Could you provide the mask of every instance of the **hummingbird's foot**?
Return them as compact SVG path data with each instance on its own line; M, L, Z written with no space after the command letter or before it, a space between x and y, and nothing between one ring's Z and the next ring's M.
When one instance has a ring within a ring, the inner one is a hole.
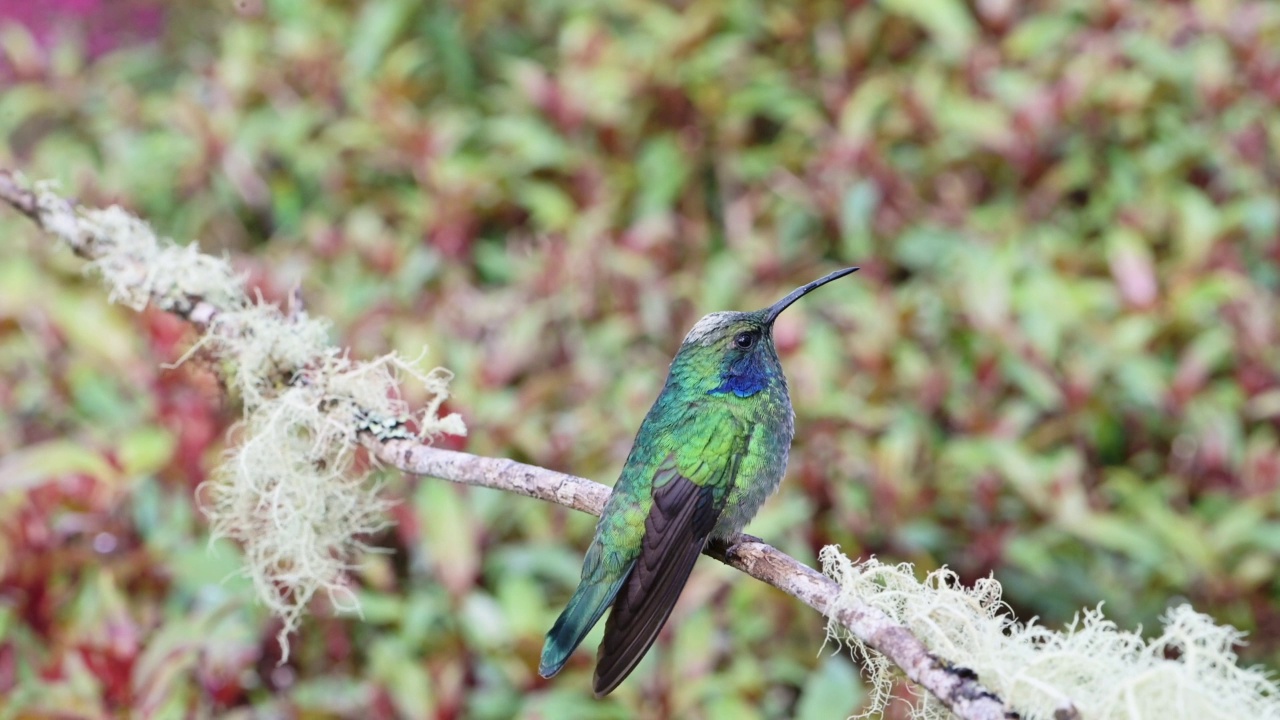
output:
M765 543L762 539L742 532L729 538L713 538L707 548L707 553L713 557L724 562L735 556L742 545L750 543Z

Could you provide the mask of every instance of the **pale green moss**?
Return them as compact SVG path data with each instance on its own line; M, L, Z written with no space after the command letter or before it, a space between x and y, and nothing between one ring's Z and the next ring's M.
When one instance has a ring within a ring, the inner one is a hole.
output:
M45 184L38 185L44 227L84 252L109 289L111 299L139 311L150 304L169 311L187 312L200 300L217 310L206 321L206 331L187 355L198 351L216 361L229 387L242 398L244 416L233 433L236 441L199 493L215 537L226 537L241 543L247 560L246 570L263 602L285 621L279 637L288 656L287 634L295 629L309 601L320 591L340 610L359 610L355 597L345 585L346 572L364 548L358 538L385 528L388 502L353 463L359 431L375 422L400 428L415 414L399 397L400 375L410 375L425 387L430 401L416 413L417 437L425 441L441 433L466 434L458 415L438 416L452 375L441 369L426 372L392 354L367 362L354 361L328 341L328 323L245 296L243 282L227 261L156 236L146 223L120 208L73 210Z
M1185 604L1170 608L1162 618L1163 630L1159 636L1145 640L1140 633L1121 630L1098 609L1087 609L1060 632L1030 622L1018 623L1002 600L1002 587L991 577L965 588L954 573L946 568L930 573L921 583L910 564L886 565L873 559L856 563L830 545L820 553L824 571L841 585L843 602L859 601L879 609L907 628L940 658L975 671L983 684L1029 720L1053 720L1056 711L1072 706L1086 720L1262 720L1280 718L1280 687L1263 668L1240 668L1234 646L1244 638L1239 630L1222 626ZM871 703L862 717L878 717L892 697L893 665L833 621L827 626L830 638L848 647L863 661L873 689ZM930 720L951 717L934 696L921 693L916 695L910 717Z

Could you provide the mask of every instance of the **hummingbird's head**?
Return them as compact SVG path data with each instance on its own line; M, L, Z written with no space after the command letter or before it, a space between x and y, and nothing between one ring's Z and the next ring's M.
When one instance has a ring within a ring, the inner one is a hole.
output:
M686 336L677 355L676 364L692 361L698 366L697 371L713 385L707 392L711 394L733 393L739 397L751 396L776 381L785 383L772 334L773 324L780 313L802 296L822 285L856 271L857 266L837 271L798 288L771 306L752 312L715 312L701 318Z

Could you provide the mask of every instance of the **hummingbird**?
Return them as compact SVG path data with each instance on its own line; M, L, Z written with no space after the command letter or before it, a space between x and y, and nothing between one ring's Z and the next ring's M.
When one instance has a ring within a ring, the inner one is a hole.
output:
M620 476L598 522L581 570L581 582L546 637L538 671L543 678L555 676L608 608L612 607L598 651L593 686L597 699L609 694L628 676L649 649L671 613L697 559L711 538L728 539L740 532L781 482L794 432L794 412L772 334L775 319L796 300L819 287L859 269L851 266L799 287L769 307L751 312L714 312L700 319L687 334L672 362L663 389L642 422Z

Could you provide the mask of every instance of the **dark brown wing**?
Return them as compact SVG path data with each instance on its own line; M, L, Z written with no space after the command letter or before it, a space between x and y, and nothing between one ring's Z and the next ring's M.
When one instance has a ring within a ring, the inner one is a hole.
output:
M710 483L704 488L672 470L668 470L674 477L653 491L653 505L647 518L640 553L627 579L615 599L598 653L594 682L595 697L602 697L617 687L630 673L653 643L670 614L721 512L725 492L721 492L718 503Z

